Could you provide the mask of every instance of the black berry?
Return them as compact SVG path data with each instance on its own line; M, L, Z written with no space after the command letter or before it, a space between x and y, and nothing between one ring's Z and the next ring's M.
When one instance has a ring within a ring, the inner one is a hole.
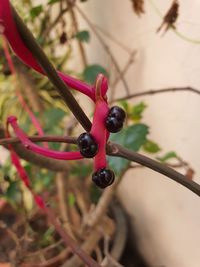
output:
M91 158L95 156L96 155L98 150L98 146L93 136L89 133L83 133L78 137L77 141L78 147L79 145L80 152L83 156L87 158Z
M99 170L94 173L93 173L92 177L92 181L99 187L102 188L106 188L106 187L111 185L114 182L115 176L113 171L109 169L103 168Z
M114 117L122 121L124 121L126 116L126 115L125 111L121 108L117 106L113 106L110 110L109 112L109 116Z
M123 124L125 120L126 116L126 115L125 111L121 108L117 106L115 106L111 108L105 122L106 127L109 132L115 133L119 131L123 128Z
M108 116L106 120L106 129L110 132L115 133L119 131L123 128L123 121L119 120L114 117Z

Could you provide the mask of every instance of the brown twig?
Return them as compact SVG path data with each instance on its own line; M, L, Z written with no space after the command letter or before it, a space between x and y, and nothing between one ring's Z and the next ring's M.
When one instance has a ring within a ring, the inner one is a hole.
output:
M48 36L48 35L53 28L59 23L65 13L69 11L69 10L68 6L67 8L60 9L60 11L58 15L56 17L53 22L50 23L46 29L42 32L41 36Z
M35 86L34 81L32 77L25 66L24 67L18 59L13 60L15 64L15 68L19 78L18 85L17 87L23 92L28 103L34 112L41 112L41 114L44 110L44 107L38 94L37 90L35 90Z
M54 142L63 143L76 144L77 142L76 143L77 138L73 137L63 136L57 136L45 135L43 136L29 136L28 138L33 142ZM4 138L1 139L1 135L0 137L0 145L5 146L9 144L17 144L21 143L18 137Z
M88 267L100 267L100 265L95 261L87 254L85 253L83 249L78 246L74 241L64 230L61 225L56 219L55 215L52 212L47 206L45 209L45 212L48 216L50 222L52 223L56 230L62 238L67 246L69 246L73 253L77 255Z
M71 237L75 240L76 240L71 228L70 224L67 210L66 195L66 188L65 184L66 178L67 173L61 173L59 172L56 176L56 184L58 196L58 203L61 216L63 223L63 225L66 230Z
M77 20L76 15L73 8L73 3L72 5L71 1L67 0L67 4L69 5L69 13L71 17L72 22L74 27L75 32L78 33L79 31L78 21ZM87 65L87 60L85 52L83 45L81 41L77 39L78 44L79 48L82 61L84 69Z
M114 87L116 86L121 79L122 75L121 77L122 74L124 76L127 71L132 63L134 62L134 57L136 56L137 52L136 50L133 50L131 53L129 58L123 70L122 71L121 75L118 75L111 86Z
M108 32L104 29L99 26L100 25L94 24L93 24L99 32L100 32L105 36L116 44L122 49L126 52L131 55L132 53L132 49L131 49L125 45L119 40L114 37Z
M36 165L40 167L46 168L53 171L68 171L68 165L63 161L58 160L45 157L42 156L27 150L27 149L24 148L24 146L18 143L19 144L15 143L17 144L12 144L13 147L16 153L17 153L19 157ZM2 139L5 137L5 133L4 129L0 126L0 140L4 140ZM9 142L5 143L8 144Z
M121 74L118 75L111 86L112 90L112 91L110 99L110 103L112 103L113 102L115 90L114 90L118 83L121 79L126 73L133 62L134 62L134 58L137 53L138 52L134 50L134 52L133 50L124 68L121 73Z
M108 235L104 234L104 251L105 257L102 262L102 264L101 262L102 267L124 267L124 266L117 262L111 255L109 251L110 238Z
M149 90L137 93L131 94L128 96L123 97L113 100L113 102L121 101L126 100L132 99L133 98L140 97L148 95L153 95L161 93L178 92L187 91L192 92L196 94L200 95L200 90L198 90L192 87L188 86L186 87L174 87L161 89L155 90Z
M117 157L121 157L140 164L153 170L160 173L173 180L181 184L199 196L200 196L200 185L194 182L195 181L190 181L187 177L179 173L167 166L145 156L128 149L125 148L115 143L110 142L108 145L108 154ZM19 156L35 164L37 164L44 167L55 170L60 170L58 169L58 165L61 170L69 168L63 168L67 165L65 163L63 167L62 165L62 161L46 158L38 155L26 149L21 145L15 145L14 147ZM49 162L54 162L55 166L49 166ZM106 189L105 192L107 192Z
M200 196L200 185L193 181L188 179L187 177L165 165L162 164L156 161L138 153L131 150L125 148L120 145L116 144L111 144L111 149L109 154L113 156L121 157L127 159L127 160L136 162L157 172L160 173L173 180L184 186L199 196Z
M26 257L36 257L39 253L43 253L47 252L52 249L54 249L54 248L59 246L63 244L63 240L61 238L60 240L46 247L42 248L38 251L37 249L37 251L29 252L26 253Z
M19 251L21 247L19 239L15 232L2 221L0 221L0 228L4 229L11 238L15 243L17 247L17 248Z
M102 229L109 235L113 234L114 230L114 226L112 222L108 217L104 217L103 221L102 219L100 225L97 225L90 231L89 235L87 232L87 237L81 246L83 250L87 252L89 254L93 251L94 251L99 241L102 237ZM77 267L81 266L81 263L79 258L75 255L72 258L62 265L62 267Z

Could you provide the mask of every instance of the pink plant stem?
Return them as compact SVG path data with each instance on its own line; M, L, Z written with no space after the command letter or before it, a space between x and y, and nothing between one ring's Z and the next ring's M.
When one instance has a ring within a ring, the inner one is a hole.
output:
M18 126L17 122L17 118L14 116L10 116L7 120L7 124L11 124L12 127L16 135L20 140L25 147L26 148L38 154L40 154L44 156L56 159L65 160L75 160L82 159L83 157L80 153L79 151L75 152L61 152L52 150L47 148L41 147L35 144L30 140L22 129Z
M107 166L106 157L106 143L109 136L109 134L105 127L105 120L108 114L109 110L109 108L104 95L103 95L107 90L108 87L107 80L102 74L99 74L96 79L95 88L95 109L91 133L94 137L98 144L98 152L94 159L94 167L95 171L96 171Z
M103 101L97 101L94 115L93 123L91 131L91 133L94 137L98 144L98 152L94 159L94 167L95 171L99 170L100 168L104 168L107 166L106 159L106 152L105 150L107 138L107 132L104 125L105 117L106 117L108 113L108 109L107 104Z
M38 120L34 114L26 103L22 95L18 89L16 91L17 98L18 96L19 101L24 109L28 113L31 120L37 131L40 136L44 135L44 133L39 121ZM2 42L3 40L3 48L8 64L12 74L13 74L16 80L17 80L17 76L15 68L11 57L9 51L6 40L3 35ZM47 143L45 143L46 145L44 146L48 147Z
M69 87L78 91L84 94L90 98L91 98L92 101L95 101L95 98L93 86L89 85L82 81L74 78L59 71L57 72L60 77Z

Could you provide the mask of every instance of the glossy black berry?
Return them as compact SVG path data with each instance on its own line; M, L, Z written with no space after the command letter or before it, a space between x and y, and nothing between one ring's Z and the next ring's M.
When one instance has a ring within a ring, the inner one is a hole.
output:
M99 187L102 188L106 188L106 187L111 185L114 182L115 176L113 171L109 169L103 168L99 170L94 173L93 173L92 177L92 181Z
M123 121L119 120L118 119L114 117L108 116L106 120L106 128L109 132L114 133L119 132L123 127Z
M95 156L96 155L98 150L98 146L93 136L89 133L83 133L78 137L77 141L78 147L79 145L80 152L83 156L87 158L91 158Z
M126 114L124 110L121 108L117 106L113 106L110 110L109 112L109 116L117 118L117 119L123 121L123 123L126 117Z
M126 116L126 115L125 111L121 108L117 106L115 106L111 108L105 122L105 125L108 131L112 133L114 133L118 132L123 128L123 124L125 120Z

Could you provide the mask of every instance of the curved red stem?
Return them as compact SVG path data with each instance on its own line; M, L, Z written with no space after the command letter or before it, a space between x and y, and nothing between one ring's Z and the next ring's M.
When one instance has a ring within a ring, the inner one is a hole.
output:
M47 148L41 147L40 146L35 144L30 140L22 129L18 126L17 122L17 118L14 116L9 116L7 120L7 124L10 124L12 127L16 135L20 140L25 147L26 148L34 152L42 155L48 157L56 159L67 160L75 160L82 159L83 157L80 153L79 151L71 152L61 152L52 150Z

